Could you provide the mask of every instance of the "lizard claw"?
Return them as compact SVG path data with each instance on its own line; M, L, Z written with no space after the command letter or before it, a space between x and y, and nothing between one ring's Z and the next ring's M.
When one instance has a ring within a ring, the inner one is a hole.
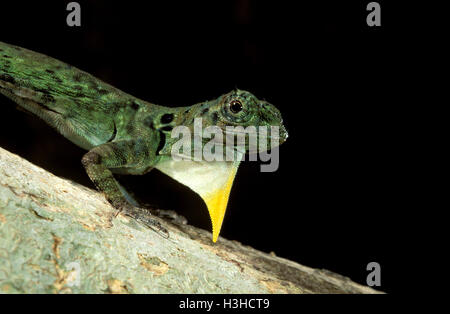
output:
M123 213L123 214L133 218L142 223L165 238L169 238L169 233L165 226L164 228L160 222L153 218L151 213L148 209L140 207L133 206L129 204L125 203L120 203L119 205L113 204L118 210L115 216L116 218L119 213Z

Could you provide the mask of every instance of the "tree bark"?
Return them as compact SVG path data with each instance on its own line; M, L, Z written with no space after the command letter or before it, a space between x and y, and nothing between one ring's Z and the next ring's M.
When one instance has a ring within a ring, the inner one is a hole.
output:
M285 259L253 249L238 242L219 238L218 243L212 243L210 232L187 225L178 225L160 220L170 233L170 238L166 239L132 219L122 215L112 218L116 211L100 193L55 176L23 159L0 148L0 292L9 293L378 293L371 288L354 283L350 279L325 270L313 269Z

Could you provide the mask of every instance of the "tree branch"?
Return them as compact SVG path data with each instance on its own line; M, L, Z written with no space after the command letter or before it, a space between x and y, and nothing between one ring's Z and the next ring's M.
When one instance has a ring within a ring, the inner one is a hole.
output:
M215 244L211 242L211 233L188 225L177 225L162 221L171 234L170 239L166 239L130 218L121 215L111 220L115 211L100 193L55 176L17 156L0 148L0 291L8 293L260 293L377 293L373 289L355 283L345 277L323 270L312 269L282 258L261 252L239 243L222 238Z

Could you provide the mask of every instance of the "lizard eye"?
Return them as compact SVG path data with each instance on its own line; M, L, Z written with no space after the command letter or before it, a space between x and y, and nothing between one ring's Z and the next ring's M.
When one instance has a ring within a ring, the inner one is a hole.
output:
M230 111L235 114L236 114L243 110L241 109L243 108L242 103L238 100L233 100L230 104Z

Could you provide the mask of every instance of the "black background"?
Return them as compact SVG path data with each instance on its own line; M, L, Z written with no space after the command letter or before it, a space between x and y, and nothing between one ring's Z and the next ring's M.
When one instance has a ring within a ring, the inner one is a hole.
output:
M280 147L280 167L276 173L260 173L258 163L244 161L235 181L221 235L315 268L326 268L365 284L367 262L376 261L382 265L382 291L395 291L391 251L401 237L396 216L404 210L402 143L403 134L398 123L402 115L402 104L395 94L401 70L397 61L398 38L394 29L395 10L390 3L382 1L382 27L372 29L366 25L366 1L328 1L294 2L236 1L182 2L124 1L113 3L106 1L81 1L82 27L66 26L66 4L70 1L9 2L0 4L0 40L46 54L82 69L132 95L160 105L183 106L218 97L236 87L247 90L277 106L282 112L290 139ZM0 146L54 173L93 188L79 161L84 152L37 119L16 110L14 103L1 96ZM195 225L210 230L210 223L206 208L198 196L155 170L144 176L120 178L142 201L179 212Z

